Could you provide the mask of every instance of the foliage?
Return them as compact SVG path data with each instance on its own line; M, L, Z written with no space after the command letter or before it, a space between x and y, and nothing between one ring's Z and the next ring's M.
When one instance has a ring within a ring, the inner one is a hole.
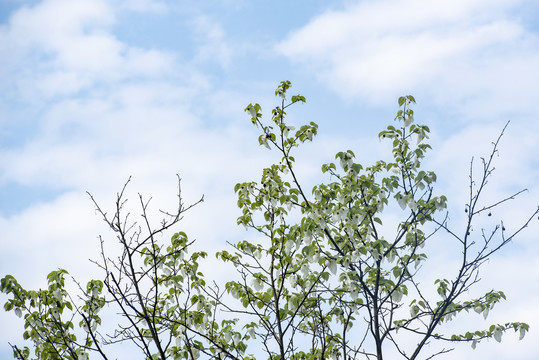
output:
M354 162L355 154L349 150L336 153L336 162L322 165L322 172L329 175L329 180L314 187L311 195L304 190L295 171L293 150L317 136L318 128L314 121L296 128L285 121L287 109L293 104L306 102L304 96L296 95L286 101L291 82L283 81L275 91L281 104L273 109L271 120L264 122L260 104L251 104L245 109L260 132L259 144L279 152L280 161L263 170L261 180L237 184L235 188L241 213L237 222L258 234L259 243L241 241L216 254L218 259L235 267L238 276L224 285L206 283L200 264L206 253L190 251L193 243L183 231L175 233L169 243L163 244L157 236L177 224L191 207L183 204L179 186L177 212L165 214L167 218L155 228L147 215L148 203L140 197L143 223L131 222L125 210L124 188L117 196L114 216L110 219L91 196L102 218L116 234L123 252L113 260L107 256L101 239L102 258L95 262L104 274L103 280L91 280L84 289L81 285L82 301L74 301L64 286L67 271L61 269L48 275L48 290L27 291L10 274L1 280L0 290L11 296L4 308L25 319L24 338L34 343L33 355L28 347L12 346L16 359L86 359L92 354L107 360L107 344L129 342L135 344L146 359L256 359L382 359L385 352L411 359L428 358L450 351L444 348L425 355L427 342L469 342L473 348L484 339L491 338L500 341L503 333L514 329L522 340L529 328L525 323L513 322L455 334L447 333L443 325L473 311L487 316L490 310L505 297L503 292L494 290L472 298L469 291L479 280L479 269L489 257L510 242L537 214L538 209L513 233L508 233L501 222L488 233L475 234L472 230L478 216L515 197L518 193L491 204L483 203L481 195L493 171L493 162L503 131L494 143L490 156L482 160L482 174L478 180L470 176L470 193L464 228L450 228L446 208L447 198L435 192L436 173L423 169L422 161L430 147L427 143L429 127L414 123L413 96L401 96L395 122L379 134L380 140L392 142L392 160L367 166ZM427 260L428 243L438 237L451 238L463 255L451 278L440 278L429 284L419 283L420 272ZM102 333L100 311L107 305L114 308L120 315L112 335ZM383 216L398 213L401 219L396 224Z

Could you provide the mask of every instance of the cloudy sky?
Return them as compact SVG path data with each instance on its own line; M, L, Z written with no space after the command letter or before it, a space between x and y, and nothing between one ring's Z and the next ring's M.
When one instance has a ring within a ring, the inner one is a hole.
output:
M114 0L0 0L0 277L10 272L28 288L44 286L46 273L61 266L79 278L87 279L93 268L87 259L98 255L97 235L114 238L97 216L85 191L91 192L105 209L112 209L115 194L132 175L129 193L135 202L137 192L152 197L155 210L174 206L177 174L181 175L185 202L193 202L204 194L206 200L186 216L184 226L202 249L216 250L247 235L235 225L234 183L256 179L262 166L275 162L277 154L258 147L256 133L243 110L249 102L260 102L266 115L276 103L272 92L280 80L293 81L293 92L305 95L308 102L289 110L291 123L315 121L320 125L320 136L296 155L304 182L311 186L319 179L320 164L332 160L335 152L352 148L360 162L371 163L388 152L388 146L379 143L377 133L393 120L398 95L413 94L418 101L415 119L430 126L433 151L425 163L439 176L439 192L447 194L452 218L457 226L467 198L469 158L488 155L491 143L510 119L486 199L493 201L526 187L530 191L492 215L514 229L539 203L538 117L536 108L539 97L539 5L533 0L427 0L329 1L313 0L279 1L216 0L196 1ZM467 346L457 349L447 358L534 360L539 352L539 228L537 220L502 253L493 257L482 274L484 289L505 290L509 300L494 311L486 324L474 319L479 328L495 322L526 321L533 327L523 342L508 334L502 343L481 343L474 352ZM6 341L15 341L23 325L0 310L0 358L9 358L10 349ZM437 260L451 262L444 254L446 245L438 247Z

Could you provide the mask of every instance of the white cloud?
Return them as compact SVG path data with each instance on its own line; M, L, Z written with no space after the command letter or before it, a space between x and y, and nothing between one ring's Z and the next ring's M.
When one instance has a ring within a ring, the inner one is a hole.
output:
M197 52L196 59L198 61L209 61L216 62L224 68L227 68L232 60L233 54L233 50L228 41L226 33L220 23L213 19L205 15L198 15L191 20L190 22L195 36Z
M277 48L282 53L293 61L303 64L317 72L322 80L345 97L359 97L380 104L385 104L403 93L426 94L435 102L452 105L458 107L471 98L478 108L485 110L487 104L496 104L495 111L513 109L523 106L530 107L537 96L536 84L538 79L537 62L539 55L539 44L535 35L523 27L515 10L520 2L508 1L444 1L433 2L421 0L407 1L384 0L355 2L342 10L327 12L314 19L302 28L290 34Z
M120 41L110 32L116 20L115 10L105 1L82 1L48 0L34 6L22 8L14 13L7 25L0 29L0 48L1 62L6 78L14 71L18 73L15 81L25 97L49 97L68 95L97 84L105 84L124 79L145 76L170 76L176 64L175 59L170 53L154 50L148 50L130 46ZM23 61L32 65L23 70L20 65Z
M65 51L70 51L66 40L83 34L88 28L107 29L114 23L115 19L111 8L104 1L82 1L48 0L31 7L24 7L17 10L12 16L8 24L3 30L3 37L9 41L4 42L4 49L9 46L27 51L30 46L42 46L48 50L61 49Z

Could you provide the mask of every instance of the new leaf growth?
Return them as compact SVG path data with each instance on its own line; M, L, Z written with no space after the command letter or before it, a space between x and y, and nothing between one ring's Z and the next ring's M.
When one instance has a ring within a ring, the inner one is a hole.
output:
M271 111L271 120L264 120L260 104L249 104L245 110L259 131L258 143L279 153L279 161L262 171L260 180L237 184L234 189L241 214L236 221L257 235L257 241L240 241L217 253L217 258L235 268L236 276L224 284L206 282L204 274L211 271L203 261L207 253L192 251L193 243L183 231L177 231L166 244L158 235L174 227L193 205L184 206L179 186L177 208L157 226L150 221L149 202L139 197L142 221L132 221L125 209L125 187L117 196L112 218L92 199L98 212L113 231L122 250L119 255L108 256L101 238L102 259L94 261L104 276L79 287L82 293L78 299L65 289L66 270L55 271L48 275L49 289L34 291L25 290L10 274L1 280L0 290L11 297L3 306L25 320L24 338L32 343L33 349L12 345L15 359L65 359L108 358L109 345L126 343L135 344L146 359L352 359L428 359L451 351L451 345L457 342L469 343L472 348L489 337L500 342L505 332L513 330L523 339L529 327L523 322L511 322L450 333L441 325L479 312L485 319L498 302L505 299L504 292L493 290L478 296L471 296L471 290L479 281L479 270L492 254L502 249L537 216L538 209L511 234L501 222L489 232L471 232L478 216L514 198L520 192L489 204L481 197L494 169L493 162L503 131L494 143L491 154L482 161L482 172L477 176L470 171L470 192L465 222L454 227L448 223L447 198L435 190L436 174L423 168L423 159L431 148L427 142L430 128L415 121L412 95L398 98L399 109L393 123L379 133L379 140L392 143L392 160L366 165L357 163L351 150L337 152L334 162L322 165L322 172L327 179L309 191L303 186L295 167L294 149L314 140L319 130L315 122L294 127L286 121L288 107L306 100L302 95L287 96L292 83L284 81L275 89L281 103ZM428 266L428 245L437 239L460 250L461 258L449 277L425 283L422 270ZM115 309L118 319L101 318L104 307ZM116 329L113 333L102 331L104 321Z

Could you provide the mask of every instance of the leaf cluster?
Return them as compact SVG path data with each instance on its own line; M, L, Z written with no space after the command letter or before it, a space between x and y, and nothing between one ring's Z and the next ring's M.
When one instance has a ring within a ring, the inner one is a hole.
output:
M158 226L152 223L148 214L149 202L140 197L141 221L132 221L125 207L127 182L116 198L114 214L110 217L91 196L97 211L115 235L122 252L118 257L108 257L101 238L102 258L95 263L104 275L102 280L91 280L85 287L79 286L82 294L76 302L65 288L66 271L61 269L49 273L47 290L25 290L10 274L1 280L0 291L12 297L3 306L25 320L24 338L33 343L34 358L28 347L12 346L17 359L86 359L92 354L107 360L107 345L127 342L136 345L146 359L254 359L261 356L270 359L382 359L386 352L407 359L429 358L451 351L443 348L426 355L428 342L469 342L473 348L484 339L500 340L506 331L515 330L521 340L530 327L524 322L511 322L455 333L445 333L443 325L471 311L487 316L496 304L505 299L504 292L492 290L477 297L470 296L470 290L479 280L479 269L489 256L503 248L538 214L538 209L513 233L509 234L501 222L489 233L473 234L473 226L478 216L515 197L520 192L493 203L485 203L481 195L494 169L492 164L502 133L493 146L490 156L482 160L482 172L478 178L470 171L470 196L462 233L448 224L447 198L435 190L436 174L424 168L422 163L429 150L429 127L415 122L412 95L400 97L394 123L379 133L379 141L391 141L391 161L377 161L369 166L357 163L353 150L342 150L335 155L335 161L322 165L321 171L328 179L306 192L295 169L294 149L314 140L319 131L317 123L294 125L287 122L287 111L290 106L307 101L302 95L287 96L292 83L283 80L274 92L281 103L271 111L271 118L265 122L260 104L250 104L244 109L259 132L258 143L277 152L279 161L262 170L260 180L238 183L234 189L240 214L236 222L256 234L256 241L239 241L216 253L217 259L233 267L238 275L224 284L206 283L204 263L208 253L193 250L194 243L183 230L175 232L167 242L161 236L178 223L189 209L203 200L188 206L183 205L179 179L177 210L163 213L165 218ZM452 240L463 256L452 277L436 279L433 284L421 284L421 272L428 259L426 244L438 237ZM102 308L112 306L121 318L112 334L102 333ZM414 342L402 341L403 336L414 336Z

